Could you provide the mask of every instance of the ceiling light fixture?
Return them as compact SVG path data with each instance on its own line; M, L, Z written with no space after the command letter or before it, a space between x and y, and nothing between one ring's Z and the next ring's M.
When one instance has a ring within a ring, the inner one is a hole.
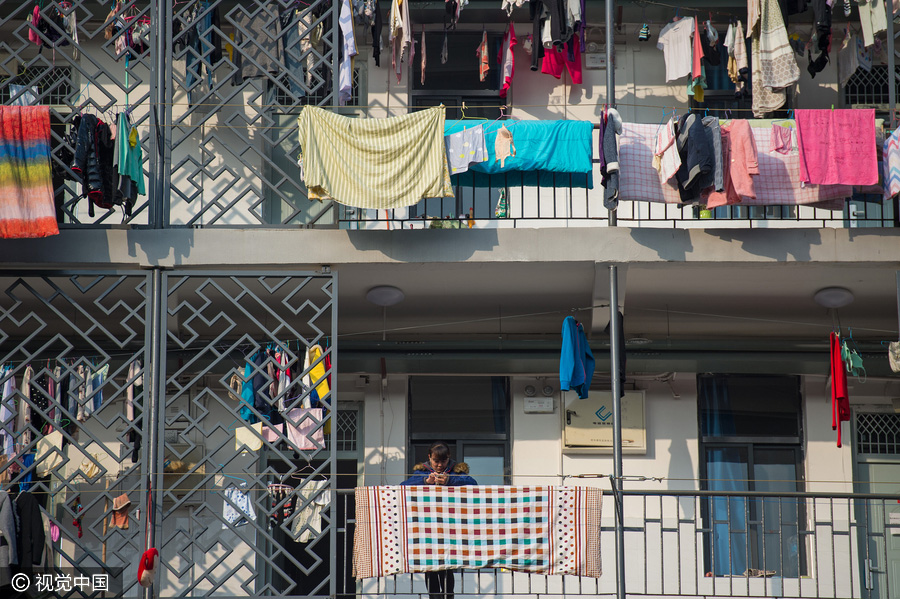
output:
M844 287L825 287L816 292L813 299L819 305L826 308L833 309L841 308L851 304L854 300L854 296L852 292Z
M366 299L373 304L384 307L396 305L405 299L405 294L397 287L385 285L380 285L369 289L366 295Z

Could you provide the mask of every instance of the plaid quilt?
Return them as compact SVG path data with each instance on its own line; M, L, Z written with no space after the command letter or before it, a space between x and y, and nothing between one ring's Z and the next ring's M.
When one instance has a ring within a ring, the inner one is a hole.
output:
M744 200L741 205L813 205L827 209L842 209L844 199L852 195L853 186L839 185L801 185L799 171L799 155L796 148L787 155L768 151L771 145L771 129L753 127L752 132L757 148L760 174L753 177L756 200ZM662 125L625 123L619 139L620 189L618 199L681 204L677 188L670 183L661 184L658 172L652 165L653 150L656 146L656 135Z
M595 488L536 486L532 487L490 486L374 486L356 488L356 523L354 543L354 572L357 579L386 576L399 573L423 572L461 568L504 568L515 571L546 574L566 574L595 577L601 575L600 531L601 491Z

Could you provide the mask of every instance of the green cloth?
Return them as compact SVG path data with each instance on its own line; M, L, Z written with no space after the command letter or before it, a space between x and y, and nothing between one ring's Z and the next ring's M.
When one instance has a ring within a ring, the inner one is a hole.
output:
M119 115L116 141L118 158L118 175L129 177L136 185L139 195L146 195L143 168L142 149L137 129L132 126L127 116L123 113Z

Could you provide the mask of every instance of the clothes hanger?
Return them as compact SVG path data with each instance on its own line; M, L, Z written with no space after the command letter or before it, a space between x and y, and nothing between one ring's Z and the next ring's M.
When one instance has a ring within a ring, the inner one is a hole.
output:
M221 472L217 472L217 474L219 474L224 477L231 478L241 482L243 486L247 486L247 482L245 479L235 476ZM219 464L220 469L224 468L224 464Z

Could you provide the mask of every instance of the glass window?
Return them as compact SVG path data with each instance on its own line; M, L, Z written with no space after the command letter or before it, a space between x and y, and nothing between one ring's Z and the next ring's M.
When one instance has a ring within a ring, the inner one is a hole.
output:
M434 441L442 441L448 444L453 459L468 464L470 474L481 484L507 484L509 472L508 416L509 412L509 396L508 379L504 377L420 376L410 378L409 393L409 429L410 445L408 471L412 472L415 465L426 461L429 448Z
M804 540L805 514L802 499L778 496L778 493L803 491L800 418L800 390L798 376L699 375L698 386L701 431L703 439L703 487L711 491L772 493L764 497L734 495L713 497L704 505L704 517L710 530L705 547L706 571L718 576L736 575L797 577L807 574Z

